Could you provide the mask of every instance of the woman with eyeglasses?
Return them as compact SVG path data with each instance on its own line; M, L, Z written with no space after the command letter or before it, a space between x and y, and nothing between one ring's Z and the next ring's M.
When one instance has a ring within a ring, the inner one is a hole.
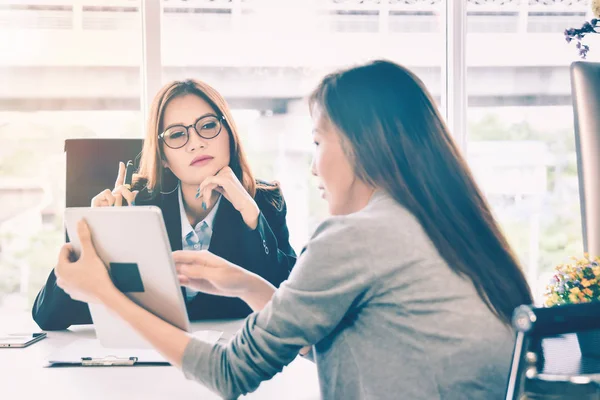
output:
M296 255L289 242L289 234L286 222L286 207L279 185L255 180L242 147L237 129L226 101L215 89L202 81L188 80L183 82L175 81L164 86L154 99L138 172L135 176L131 190L124 184L125 166L120 162L115 188L104 190L92 199L92 207L131 205L153 205L161 207L172 250L208 250L263 278L276 287L287 278L296 260ZM65 329L74 324L87 324L92 322L87 304L74 300L59 287L53 270L36 299L32 312L34 319L43 330ZM205 294L188 287L183 289L190 320L246 317L252 309L240 299Z

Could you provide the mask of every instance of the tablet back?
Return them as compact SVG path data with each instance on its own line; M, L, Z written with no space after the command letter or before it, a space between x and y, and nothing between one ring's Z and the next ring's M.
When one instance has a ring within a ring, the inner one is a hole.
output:
M189 331L189 321L173 260L166 230L160 209L153 206L139 206L135 207L69 208L65 209L65 221L68 234L78 257L81 249L77 231L77 222L84 217L90 227L94 244L100 258L110 267L112 280L122 292L133 301L160 318L185 331ZM147 348L152 347L134 331L128 324L99 304L90 304L90 310L98 338L103 346L114 348Z

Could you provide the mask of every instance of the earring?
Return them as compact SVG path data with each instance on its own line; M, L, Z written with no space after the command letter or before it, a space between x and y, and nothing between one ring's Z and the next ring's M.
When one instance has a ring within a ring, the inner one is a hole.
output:
M166 195L170 194L174 192L178 189L180 185L180 182L177 178L177 183L174 188L174 189L171 190L166 192L160 191L160 194ZM165 174L164 176L165 170L162 170L161 173L162 177L161 181L161 185L162 187L162 183L165 182Z
M161 194L166 195L171 194L177 190L179 188L180 182L178 181L176 186L175 187L175 188L170 191L166 192L160 191Z

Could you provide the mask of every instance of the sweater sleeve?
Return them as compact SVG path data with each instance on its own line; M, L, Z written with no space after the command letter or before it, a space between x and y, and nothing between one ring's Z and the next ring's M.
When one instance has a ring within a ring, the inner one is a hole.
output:
M194 339L189 344L185 351L183 359L183 371L186 377L200 382L226 398L235 398L243 394L254 391L262 381L270 379L294 359L302 347L317 343L334 331L341 321L352 309L359 307L364 294L372 283L372 274L362 260L368 259L367 248L358 241L358 229L350 224L345 217L333 217L321 224L303 251L288 280L284 282L264 309L248 317L242 330L226 345L213 345Z

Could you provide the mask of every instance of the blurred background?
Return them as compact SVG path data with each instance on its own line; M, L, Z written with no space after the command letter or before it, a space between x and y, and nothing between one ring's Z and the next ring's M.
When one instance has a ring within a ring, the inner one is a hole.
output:
M312 154L311 123L304 98L324 74L335 69L377 58L388 58L415 70L436 98L446 116L451 111L466 116L462 129L454 134L518 256L538 298L554 266L583 251L568 65L578 57L574 44L564 43L563 31L591 19L589 0L545 0L466 1L466 31L451 37L453 18L444 0L152 0L40 0L0 1L0 312L21 313L28 310L52 267L63 239L65 176L64 139L94 137L143 138L145 100L154 94L143 92L174 79L197 78L208 82L228 98L257 178L280 181L288 203L288 223L294 248L298 253L318 222L327 215L326 203L320 198L309 171ZM449 41L459 41L466 61L466 77L449 77L448 63L458 55L449 52ZM455 104L448 94L450 80L466 89L466 103ZM590 60L600 55L600 45L591 42ZM154 71L154 85L146 85L144 71ZM148 18L151 6L161 17Z

